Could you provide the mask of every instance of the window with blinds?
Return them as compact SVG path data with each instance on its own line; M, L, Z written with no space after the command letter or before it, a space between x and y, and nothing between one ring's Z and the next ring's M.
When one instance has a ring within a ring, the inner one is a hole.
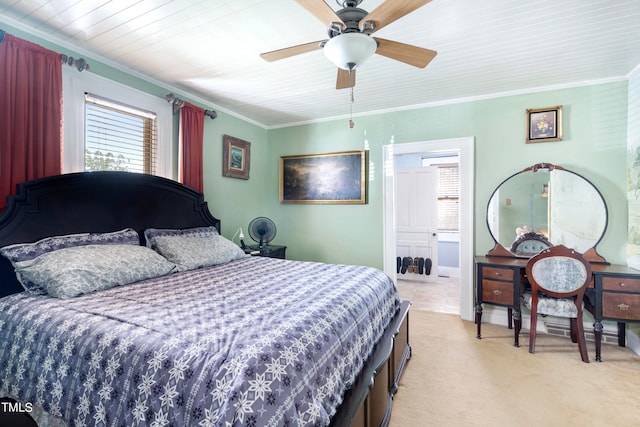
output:
M459 231L459 169L457 164L449 165L438 165L438 204L439 230L448 231Z
M157 130L157 119L156 114L85 93L85 171L109 170L114 171L126 171L152 174L156 174Z

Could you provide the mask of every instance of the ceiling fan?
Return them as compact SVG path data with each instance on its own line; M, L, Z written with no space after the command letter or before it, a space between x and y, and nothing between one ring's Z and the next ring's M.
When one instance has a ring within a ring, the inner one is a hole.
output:
M302 44L260 54L263 59L271 62L323 48L325 54L338 68L336 89L352 88L355 84L355 71L360 65L375 53L421 68L425 68L436 55L435 51L398 42L370 36L376 31L430 2L432 0L387 0L370 13L357 7L363 0L335 0L343 9L335 11L323 0L297 0L295 1L328 26L327 30L329 39Z

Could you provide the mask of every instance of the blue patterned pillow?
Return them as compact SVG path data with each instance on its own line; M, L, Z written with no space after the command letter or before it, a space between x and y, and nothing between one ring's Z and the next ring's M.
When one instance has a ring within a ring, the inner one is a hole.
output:
M43 254L66 248L88 245L122 244L131 245L140 245L139 235L133 228L127 228L119 231L103 233L84 233L49 237L33 243L23 243L6 246L0 249L0 254L8 258L15 268L15 264L19 262L32 260ZM16 271L17 279L27 291L38 294L44 293L43 289L23 277Z
M198 227L183 229L163 229L149 228L144 231L144 235L146 240L146 245L152 249L157 250L156 238L164 236L188 236L211 237L219 234L215 226L207 226L205 227Z
M66 248L46 253L31 260L16 262L16 269L24 279L41 287L51 296L65 299L92 292L132 283L142 280L165 275L175 270L176 266L150 249L142 246L112 244L108 245L88 245Z
M247 256L242 249L229 240L217 234L209 236L189 235L171 235L157 236L155 239L155 245L157 252L178 266L179 271L189 270L207 266L220 264L243 258Z

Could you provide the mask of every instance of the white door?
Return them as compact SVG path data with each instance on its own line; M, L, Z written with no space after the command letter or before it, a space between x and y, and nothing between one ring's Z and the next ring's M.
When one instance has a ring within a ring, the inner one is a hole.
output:
M434 281L438 278L438 247L437 172L436 167L420 167L396 169L396 186L395 190L397 198L396 209L396 254L401 258L408 257L413 260L420 258L429 259L431 266L429 276L424 270L422 274L411 272L401 273L396 277L407 280Z

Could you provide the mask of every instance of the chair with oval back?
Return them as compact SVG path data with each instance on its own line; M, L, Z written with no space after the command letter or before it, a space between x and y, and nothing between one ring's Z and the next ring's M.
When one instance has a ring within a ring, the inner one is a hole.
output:
M589 362L582 320L584 292L591 278L591 267L589 262L579 253L562 245L558 245L544 250L529 259L526 268L526 274L531 287L531 292L524 292L523 299L525 306L531 310L531 318L529 352L535 353L537 314L564 317L570 319L571 335L572 341L578 343L580 354L583 362Z
M548 248L554 245L542 234L534 232L528 232L519 237L512 245L510 250L513 254L523 256L532 256L547 248Z

